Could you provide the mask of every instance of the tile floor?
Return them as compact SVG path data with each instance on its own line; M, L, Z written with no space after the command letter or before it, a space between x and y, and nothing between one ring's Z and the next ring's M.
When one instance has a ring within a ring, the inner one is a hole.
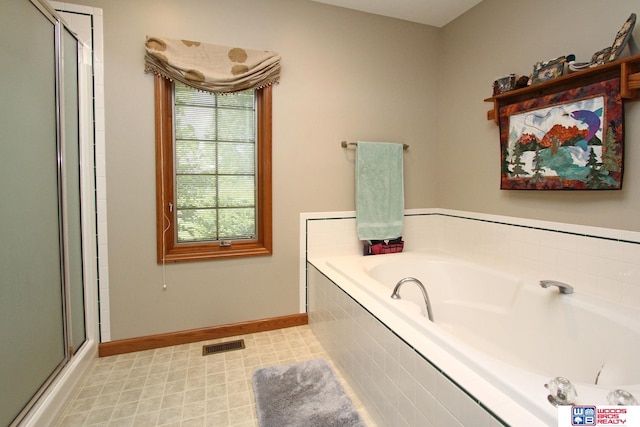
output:
M296 362L319 357L330 359L309 328L307 325L278 330L100 358L85 379L66 409L57 427L102 426L135 427L154 426L176 426L257 427L252 380L253 371L259 367ZM202 356L202 345L230 341L241 338L246 342L243 349ZM336 368L335 370L345 389L368 426L375 425Z

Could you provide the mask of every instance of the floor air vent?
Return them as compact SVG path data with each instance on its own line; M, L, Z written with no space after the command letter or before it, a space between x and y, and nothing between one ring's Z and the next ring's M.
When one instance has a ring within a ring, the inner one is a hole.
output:
M213 354L235 350L243 349L245 348L244 339L222 343L207 345L203 346L202 356L205 356Z

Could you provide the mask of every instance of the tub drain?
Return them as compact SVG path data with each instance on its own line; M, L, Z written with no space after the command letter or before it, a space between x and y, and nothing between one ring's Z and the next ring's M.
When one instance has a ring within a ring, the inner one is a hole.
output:
M203 348L202 355L205 356L213 354L235 350L243 349L245 348L244 339L232 341L222 343L208 345L204 345Z

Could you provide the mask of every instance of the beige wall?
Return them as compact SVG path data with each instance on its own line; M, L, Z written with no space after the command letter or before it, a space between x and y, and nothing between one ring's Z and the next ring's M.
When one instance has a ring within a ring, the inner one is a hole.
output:
M104 9L107 190L111 335L113 340L297 313L299 309L298 282L299 212L354 210L354 152L340 148L340 140L388 140L412 145L405 155L406 208L434 206L436 189L435 162L437 127L438 31L431 27L351 11L304 0L163 0L76 0L72 2ZM144 42L146 34L277 51L282 55L282 80L274 91L273 146L273 198L274 254L270 257L187 263L159 267L155 260L155 194L153 96L153 76L143 73ZM162 289L164 275L168 289Z
M485 119L493 79L508 73L528 74L534 62L573 52L582 61L601 48L610 45L621 24L637 6L636 0L530 0L486 0L442 29L351 11L304 0L73 0L78 3L103 8L104 15L109 267L111 334L113 340L284 315L298 312L298 216L300 212L354 210L353 151L340 148L340 140L387 140L411 144L405 156L406 208L440 207L640 231L640 170L632 166L640 164L640 103L626 105L626 170L622 192L528 192L499 190L499 138L497 126ZM143 73L143 47L146 34L279 51L283 58L282 82L274 90L274 256L267 257L158 266L155 261L153 77ZM169 288L162 290L163 276Z
M592 53L611 45L617 31L632 12L639 12L637 0L606 1L602 0L485 0L470 11L445 27L440 34L440 76L438 132L438 179L436 203L438 207L630 230L640 231L640 144L640 103L626 102L625 107L625 170L622 191L547 192L543 191L499 191L500 171L499 131L497 126L485 118L491 104L482 101L491 95L491 83L496 78L510 73L529 74L535 62L567 54L574 53L579 61L588 61ZM640 26L635 26L635 39L640 40Z

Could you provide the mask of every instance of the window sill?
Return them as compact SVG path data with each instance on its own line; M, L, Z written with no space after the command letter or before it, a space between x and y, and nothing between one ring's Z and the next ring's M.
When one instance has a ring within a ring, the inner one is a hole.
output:
M256 256L267 256L272 255L272 249L257 242L237 242L229 246L221 246L208 244L206 245L181 245L168 250L163 260L162 254L158 254L158 264L168 263L200 261L226 259Z

